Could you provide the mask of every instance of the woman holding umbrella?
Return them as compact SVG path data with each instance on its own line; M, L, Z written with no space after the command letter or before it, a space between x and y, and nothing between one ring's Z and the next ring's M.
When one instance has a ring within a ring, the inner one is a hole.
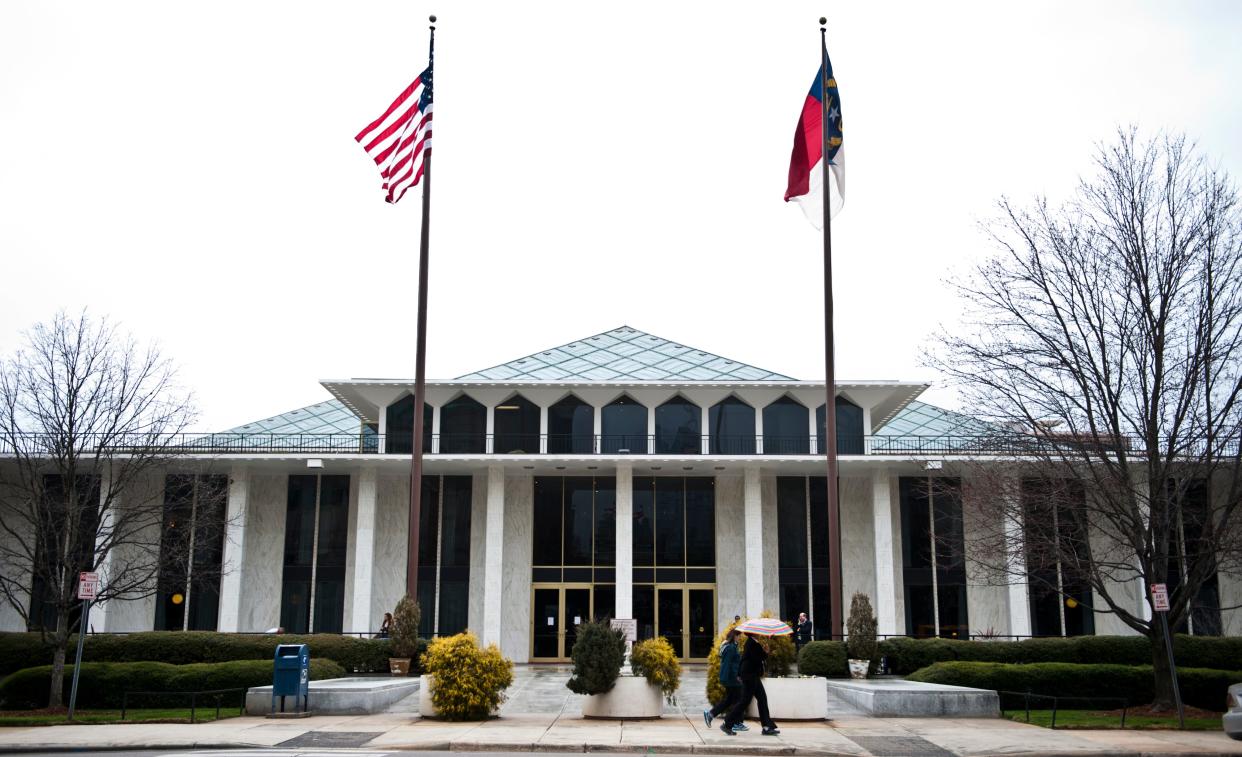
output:
M765 662L768 655L767 638L776 635L787 635L792 633L792 629L782 621L766 618L760 618L747 621L736 628L749 638L741 654L739 676L742 683L741 698L727 714L720 730L728 735L735 735L733 726L741 722L752 698L756 701L763 735L777 735L779 731L768 710L766 694L762 682Z

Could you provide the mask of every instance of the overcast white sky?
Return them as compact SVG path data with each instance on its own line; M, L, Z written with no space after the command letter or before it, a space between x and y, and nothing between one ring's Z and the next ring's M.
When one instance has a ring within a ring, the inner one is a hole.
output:
M439 15L428 376L448 378L624 324L801 379L823 377L821 237L782 196L796 119L817 67L819 15L830 16L829 45L842 99L848 157L847 202L834 227L839 379L937 380L918 360L930 333L953 326L957 306L941 280L987 251L976 224L997 196L1064 195L1087 166L1093 144L1124 123L1185 131L1236 177L1242 177L1242 2L1131 3L603 3L25 2L6 0L0 9L0 354L15 348L21 330L63 308L111 316L141 338L159 340L198 397L204 429L228 427L328 398L319 378L413 376L419 201L414 190L395 208L384 203L375 166L352 139L426 64L427 14ZM927 395L952 407L950 393Z

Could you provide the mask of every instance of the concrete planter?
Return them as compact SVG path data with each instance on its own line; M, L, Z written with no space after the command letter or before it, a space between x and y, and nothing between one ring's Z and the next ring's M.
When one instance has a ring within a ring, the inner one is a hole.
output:
M764 678L763 683L767 696L770 716L776 721L787 720L821 720L827 718L828 713L827 698L827 679L820 677L807 677L805 678ZM757 704L752 700L747 711L747 717L758 718Z
M408 676L411 665L411 658L390 658L389 657L390 674L394 676Z
M860 679L866 679L870 664L870 660L849 659L848 664L849 670L852 678L857 680Z
M431 677L427 675L423 675L419 677L419 713L421 717L430 718L438 717L439 714L434 705L432 699L432 695L434 688ZM499 710L497 709L490 713L491 718L499 716Z
M612 690L607 693L587 696L581 705L584 718L642 719L661 718L663 707L663 695L658 687L648 683L644 676L620 676Z

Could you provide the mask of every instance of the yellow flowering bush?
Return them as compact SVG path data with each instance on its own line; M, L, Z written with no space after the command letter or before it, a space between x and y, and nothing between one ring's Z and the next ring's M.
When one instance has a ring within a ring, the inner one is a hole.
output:
M658 686L666 698L671 700L679 687L681 669L677 656L670 643L663 636L638 642L631 648L631 668L633 675L643 675L650 684Z
M470 631L452 636L437 638L430 642L424 655L424 668L433 681L432 702L441 718L448 720L484 720L504 701L504 690L513 683L513 663L503 656L495 643L481 649L477 637Z

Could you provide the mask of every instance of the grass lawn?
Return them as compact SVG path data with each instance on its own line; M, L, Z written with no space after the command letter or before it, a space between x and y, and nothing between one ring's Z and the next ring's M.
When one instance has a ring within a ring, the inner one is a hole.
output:
M74 723L86 724L133 723L189 723L191 715L190 708L174 708L170 709L128 709L124 721L119 710L78 710L75 714ZM0 727L20 727L68 724L66 712L32 711L0 711ZM207 722L217 719L214 705L210 707L198 707L195 712L195 722ZM239 707L234 706L220 709L220 719L240 716Z
M1075 710L1059 709L1056 713L1056 729L1121 729L1121 718L1119 713L1085 710ZM1167 729L1174 730L1178 728L1178 717L1156 717L1133 714L1127 714L1125 727L1129 729ZM1185 722L1186 730L1206 731L1221 730L1222 726L1220 715L1213 717L1186 717ZM1051 727L1053 711L1031 709L1029 723L1045 727ZM1022 710L1006 710L1004 714L1007 718L1020 722L1026 722L1026 712Z

